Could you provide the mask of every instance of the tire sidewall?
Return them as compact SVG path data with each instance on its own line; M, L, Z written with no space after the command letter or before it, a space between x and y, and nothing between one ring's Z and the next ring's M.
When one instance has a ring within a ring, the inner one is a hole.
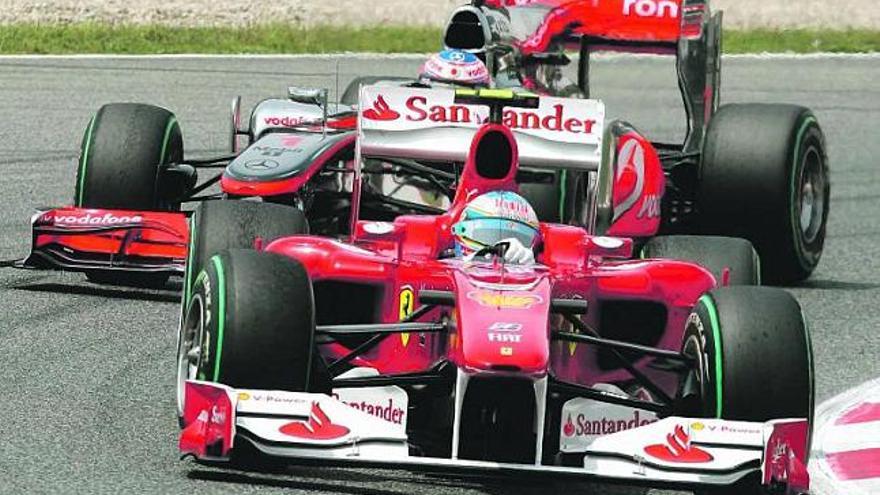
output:
M700 386L701 404L700 414L704 417L720 418L722 411L719 407L718 398L723 384L719 381L718 368L723 358L721 344L718 340L717 314L714 323L710 311L715 311L714 304L709 295L703 295L688 317L683 338L683 352L696 359L695 368L696 376Z
M823 251L828 216L830 208L830 188L824 138L816 119L810 112L806 112L800 116L795 132L792 137L791 148L794 152L790 173L789 214L792 242L795 257L801 269L807 274L813 271L817 265ZM808 243L800 226L799 191L806 169L806 161L811 153L815 153L819 160L825 182L820 192L824 206L818 232L814 240Z

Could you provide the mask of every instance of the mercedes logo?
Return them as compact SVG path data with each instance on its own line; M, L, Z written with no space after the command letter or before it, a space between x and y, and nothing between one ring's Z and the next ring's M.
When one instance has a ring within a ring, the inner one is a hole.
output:
M279 167L279 163L273 160L265 159L260 159L258 160L253 160L245 163L245 168L252 170L269 170L274 169Z

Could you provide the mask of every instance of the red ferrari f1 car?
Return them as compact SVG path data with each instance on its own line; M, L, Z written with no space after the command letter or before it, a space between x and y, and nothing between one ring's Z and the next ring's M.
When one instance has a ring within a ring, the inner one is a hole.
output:
M331 465L505 472L581 478L724 493L806 493L814 385L809 334L799 305L785 290L732 284L757 268L749 242L723 238L657 237L689 260L633 259L633 237L655 234L661 223L652 206L664 178L657 150L625 122L606 123L601 101L544 97L499 90L463 91L372 86L362 88L356 148L351 235L345 241L311 235L291 235L245 250L227 250L211 255L195 280L185 307L178 347L178 414L182 425L180 451L206 461L235 460L238 452ZM487 246L469 258L449 254L454 226L471 200L491 192L516 192L519 166L596 174L598 184L587 227L541 222L534 263L505 263L509 241ZM376 159L464 163L451 206L443 214L403 215L390 222L359 221L360 170ZM643 166L647 183L632 201L614 191L620 168ZM620 235L597 233L598 220L605 218ZM407 118L442 113L456 119ZM261 204L264 219L278 212Z

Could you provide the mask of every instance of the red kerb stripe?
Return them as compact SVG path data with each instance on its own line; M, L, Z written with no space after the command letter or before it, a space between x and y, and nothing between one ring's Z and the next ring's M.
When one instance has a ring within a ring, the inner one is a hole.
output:
M847 412L837 419L835 423L837 425L843 425L870 422L873 421L880 421L880 403L863 403Z
M839 480L862 480L874 478L880 478L880 448L862 450L846 452L832 453L826 454L825 459Z

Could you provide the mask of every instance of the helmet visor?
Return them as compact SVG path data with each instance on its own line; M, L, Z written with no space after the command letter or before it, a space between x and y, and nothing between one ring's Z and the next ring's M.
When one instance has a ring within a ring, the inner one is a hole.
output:
M475 251L487 247L494 245L502 241L513 238L521 242L525 247L533 248L539 232L531 225L511 219L491 218L480 218L469 220L460 221L453 226L453 232L460 242L467 248Z

